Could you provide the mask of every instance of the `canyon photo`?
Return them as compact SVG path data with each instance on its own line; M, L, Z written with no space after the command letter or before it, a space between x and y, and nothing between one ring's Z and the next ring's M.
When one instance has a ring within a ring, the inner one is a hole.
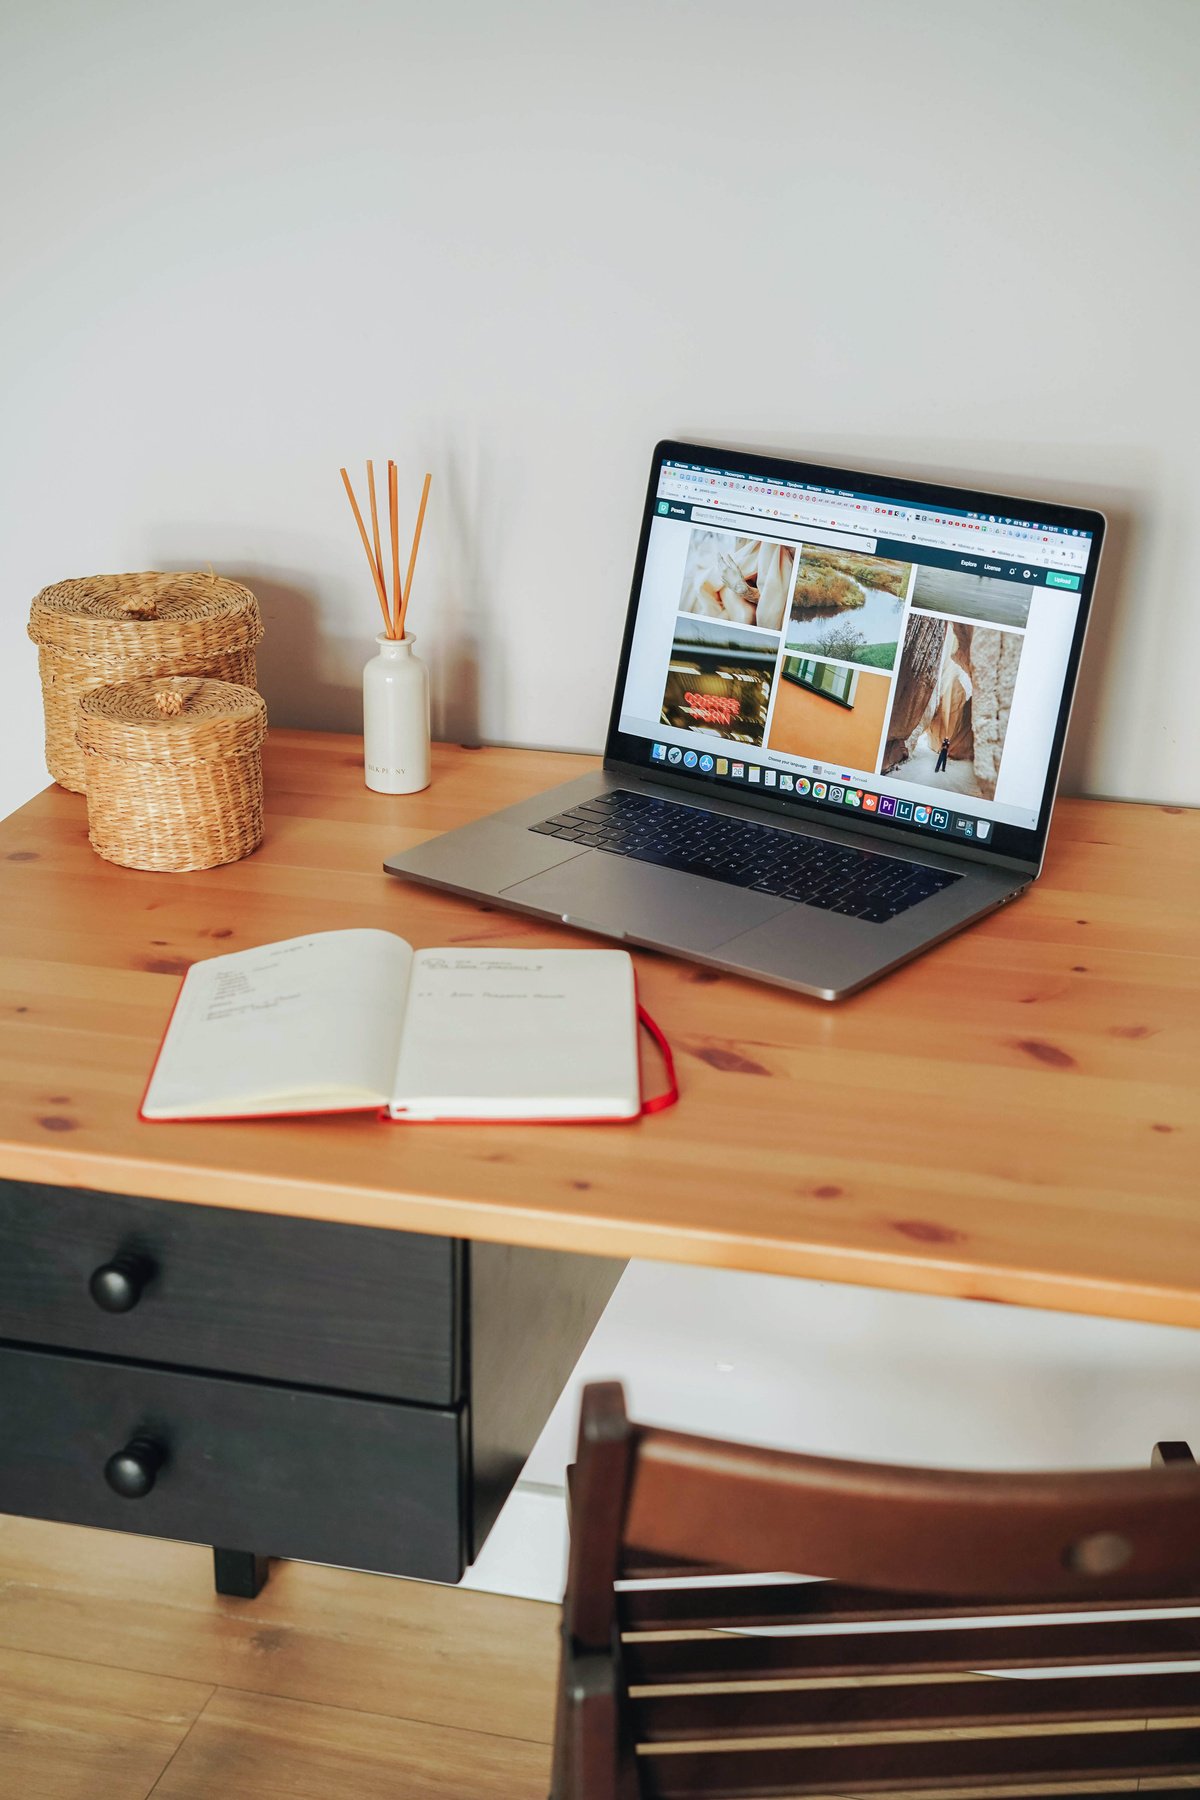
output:
M909 619L895 682L895 692L880 772L990 800L994 798L1009 720L1010 707L1024 640L1022 634L912 613Z

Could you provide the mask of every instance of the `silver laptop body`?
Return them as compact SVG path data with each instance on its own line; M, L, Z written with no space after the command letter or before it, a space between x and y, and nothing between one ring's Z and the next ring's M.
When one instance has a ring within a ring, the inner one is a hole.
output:
M1020 894L1039 873L1104 528L1100 513L696 445L664 441L654 454L603 768L386 860L390 873L829 1000L843 997Z

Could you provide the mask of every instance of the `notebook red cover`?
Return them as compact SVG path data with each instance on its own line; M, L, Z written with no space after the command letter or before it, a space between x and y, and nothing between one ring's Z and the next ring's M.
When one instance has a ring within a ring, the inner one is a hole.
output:
M309 1111L295 1111L230 1114L192 1115L186 1120L147 1117L144 1108L159 1060L182 996L184 983L180 982L138 1105L138 1119L150 1125L181 1123L250 1123L266 1120L340 1116L351 1113L374 1112L383 1122L414 1124L426 1123L453 1124L501 1123L544 1124L629 1124L642 1117L668 1109L679 1101L679 1090L672 1049L662 1029L638 1000L637 1018L658 1049L664 1065L666 1085L662 1091L642 1100L640 1114L628 1119L596 1118L522 1118L509 1121L483 1120L472 1117L458 1119L448 1116L435 1119L402 1119L394 1117L388 1108L355 1105L343 1107L329 1106Z

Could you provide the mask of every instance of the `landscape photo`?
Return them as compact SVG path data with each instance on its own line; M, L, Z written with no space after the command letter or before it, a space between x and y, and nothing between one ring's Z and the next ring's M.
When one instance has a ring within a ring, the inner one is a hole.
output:
M678 729L693 730L751 745L762 745L778 648L778 637L701 618L679 617L676 624L661 709L661 723Z
M862 770L875 769L891 683L886 674L842 666L818 659L784 654L768 744L774 750Z
M1013 629L1023 629L1027 626L1033 583L1006 580L918 563L912 601L913 607Z
M911 613L895 680L895 692L880 771L924 786L993 800L1007 735L1011 703L1024 640L1021 634Z
M730 531L694 528L691 533L679 606L680 612L710 617L732 624L780 632L784 623L795 558L794 547L759 538L740 536Z
M816 546L805 546L798 565L787 636L788 649L885 670L894 668L912 565L895 560Z

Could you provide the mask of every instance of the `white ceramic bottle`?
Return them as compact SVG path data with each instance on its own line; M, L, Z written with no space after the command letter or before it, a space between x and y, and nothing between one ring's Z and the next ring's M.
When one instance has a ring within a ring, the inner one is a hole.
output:
M380 793L407 794L426 788L430 781L430 686L428 666L413 654L414 637L410 634L394 640L381 633L377 636L378 654L366 664L363 675L365 780L368 788Z

